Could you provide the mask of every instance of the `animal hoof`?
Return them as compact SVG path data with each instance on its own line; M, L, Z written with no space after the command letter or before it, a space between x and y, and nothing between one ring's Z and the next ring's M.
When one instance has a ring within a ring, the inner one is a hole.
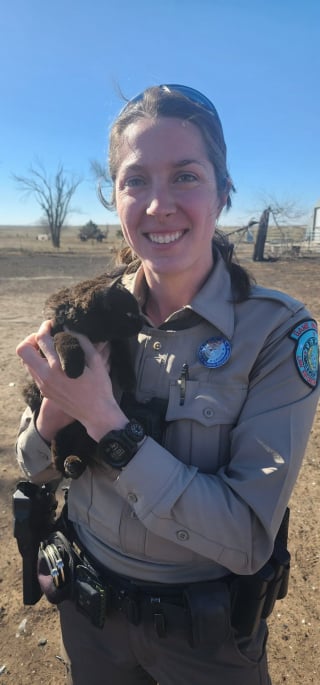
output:
M86 467L86 463L79 457L75 455L70 455L65 459L64 464L64 470L66 477L76 479L80 477L84 471Z

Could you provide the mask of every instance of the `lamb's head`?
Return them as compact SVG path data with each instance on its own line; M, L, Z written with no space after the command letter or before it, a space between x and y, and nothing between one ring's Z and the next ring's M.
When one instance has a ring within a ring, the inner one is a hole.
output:
M138 333L142 326L142 318L137 301L132 294L117 281L112 283L107 276L103 275L93 279L82 282L73 287L60 290L49 297L46 303L46 315L53 320L52 333L55 345L62 367L70 377L77 377L83 372L84 364L84 353L77 339L72 335L72 331L84 334L94 343L109 341L117 341L117 345L113 346L111 362L117 364L117 350L122 350L121 342ZM123 376L121 366L116 371L121 373L121 383L123 383ZM122 356L122 366L124 361L124 356Z

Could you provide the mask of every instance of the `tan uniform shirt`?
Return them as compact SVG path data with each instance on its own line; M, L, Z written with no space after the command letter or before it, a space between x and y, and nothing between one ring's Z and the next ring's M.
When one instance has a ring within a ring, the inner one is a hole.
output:
M116 479L112 478L106 466L89 467L79 479L70 483L69 514L87 548L100 560L114 571L137 578L162 582L186 582L222 576L228 572L251 574L263 565L270 555L275 537L299 471L317 404L319 390L309 385L305 370L298 370L301 354L296 353L298 340L290 335L300 322L310 319L310 315L301 303L282 293L254 286L249 300L238 304L232 301L230 278L223 261L219 259L210 277L189 306L174 314L158 329L147 322L137 339L131 342L137 378L137 398L141 403L155 397L167 399L166 428L161 445L149 436L132 460ZM17 446L18 461L28 477L37 482L55 476L50 467L50 451L35 429L33 420L27 411L22 420ZM144 282L141 269L138 273L125 277L126 286L143 302ZM218 338L218 362L216 368L208 368L204 354L209 348L204 344L212 338ZM182 369L188 364L188 376L183 380ZM223 360L223 346L228 351Z

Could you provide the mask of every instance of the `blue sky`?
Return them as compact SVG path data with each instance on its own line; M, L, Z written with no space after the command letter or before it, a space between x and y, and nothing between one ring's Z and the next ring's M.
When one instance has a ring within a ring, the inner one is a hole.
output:
M319 0L174 0L122 0L118 2L110 0L5 0L0 11L0 225L37 223L42 213L32 198L23 199L12 177L13 173L25 175L31 165L39 158L49 173L53 173L61 161L68 172L77 174L84 178L74 197L69 223L82 224L90 220L104 224L116 222L116 218L102 207L96 197L95 183L90 172L90 159L104 163L109 127L123 104L116 86L129 98L149 85L166 82L184 83L203 91L215 103L223 123L228 149L229 168L237 190L231 211L223 217L222 224L242 225L262 208L265 197L271 196L281 202L293 201L309 215L320 196L320 5Z

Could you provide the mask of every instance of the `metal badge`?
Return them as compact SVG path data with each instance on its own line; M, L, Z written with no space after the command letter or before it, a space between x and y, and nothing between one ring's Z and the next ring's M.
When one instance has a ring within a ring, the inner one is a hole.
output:
M201 344L198 351L198 356L199 360L205 367L212 368L217 368L227 363L231 355L231 346L228 340L221 337L213 337Z
M290 338L296 341L295 356L296 366L304 381L313 388L316 387L318 378L319 357L318 334L316 321L312 320L304 320L297 325L290 333Z

